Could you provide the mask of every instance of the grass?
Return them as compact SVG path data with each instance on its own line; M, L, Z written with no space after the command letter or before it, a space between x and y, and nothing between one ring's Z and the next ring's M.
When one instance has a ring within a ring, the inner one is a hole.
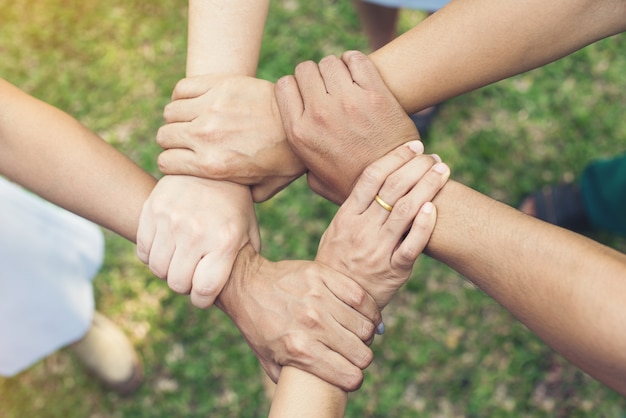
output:
M373 343L377 361L368 369L362 389L351 396L347 417L624 417L626 401L573 367L543 344L499 306L450 269L425 256L418 261L414 276L385 312L388 332ZM204 311L193 308L185 297L174 295L134 257L134 246L108 232L106 262L95 283L98 307L124 328L142 355L146 368L146 382L136 395L125 399L106 391L84 374L69 350L61 350L15 378L0 379L0 417L258 417L266 415L269 405L264 393L259 365L229 319L216 309ZM66 110L156 175L154 137L173 86L184 73L186 29L186 0L123 1L33 0L26 2L0 0L0 75L39 98ZM626 97L626 37L606 39L556 63L446 102L433 126L426 147L442 156L452 167L455 178L495 198L513 205L527 192L548 183L575 178L589 160L626 151L626 119L621 116ZM258 76L271 80L290 72L297 62L339 53L345 49L367 49L350 1L273 1ZM336 208L310 193L301 180L258 209L267 258L313 258L318 240ZM596 238L624 252L625 240L601 233ZM424 18L420 12L405 12L401 23L404 30Z

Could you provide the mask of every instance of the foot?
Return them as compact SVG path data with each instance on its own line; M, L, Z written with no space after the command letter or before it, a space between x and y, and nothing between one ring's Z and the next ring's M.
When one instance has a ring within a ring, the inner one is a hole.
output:
M81 362L88 372L100 381L106 387L122 395L127 395L135 391L140 385L143 379L143 367L138 355L127 337L115 324L100 313L95 312L93 317L92 326L83 339L73 345L73 349Z

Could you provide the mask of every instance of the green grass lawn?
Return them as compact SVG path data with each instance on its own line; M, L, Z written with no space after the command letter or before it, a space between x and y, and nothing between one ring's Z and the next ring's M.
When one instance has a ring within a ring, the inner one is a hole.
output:
M624 417L626 401L564 361L496 304L452 270L424 256L418 262L413 276L384 313L388 331L372 345L376 356L361 390L351 396L347 417ZM13 379L0 379L0 418L46 417L262 417L269 411L260 366L229 319L217 309L203 311L192 307L187 298L174 294L136 259L133 245L108 232L106 262L95 282L98 308L119 323L134 341L146 364L146 382L135 396L123 398L108 392L86 376L69 350L61 350ZM186 39L186 0L167 1L113 0L103 2L68 0L0 1L0 76L76 117L155 175L158 150L154 138L175 82L184 75ZM452 168L454 178L513 206L526 193L545 184L575 178L589 160L626 151L626 118L622 117L626 98L626 37L609 38L558 62L446 102L428 137L427 150L441 155ZM258 75L271 81L291 71L297 62L367 47L349 0L274 0ZM257 207L267 258L313 258L321 234L336 208L310 193L300 180L272 200ZM626 241L602 233L598 239L625 252ZM402 15L403 30L425 17L417 11Z

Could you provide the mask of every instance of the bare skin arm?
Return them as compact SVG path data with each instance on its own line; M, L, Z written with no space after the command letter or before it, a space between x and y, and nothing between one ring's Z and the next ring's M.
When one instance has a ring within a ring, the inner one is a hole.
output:
M626 256L585 237L537 220L458 183L450 182L434 201L440 209L437 227L427 248L427 253L458 271L496 300L549 345L589 374L626 397L626 357L623 348L626 343L626 333L622 330L626 316L622 295L626 294Z
M322 264L308 261L271 262L262 258L249 243L238 253L229 283L216 303L234 319L269 375L276 379L282 364L293 364L334 382L345 390L353 390L361 384L362 370L372 361L372 352L363 342L372 339L375 326L381 321L378 305L361 287L347 276ZM142 206L156 184L156 180L125 156L66 113L34 98L7 82L0 79L0 173L56 204L110 229L134 242ZM188 220L194 225L198 224L195 212ZM199 210L200 221L206 217L204 211Z
M626 256L580 235L539 221L456 182L450 180L434 200L438 210L437 224L426 250L428 254L449 265L468 278L507 309L548 344L590 375L626 396L626 355L623 349L626 339L623 326L626 315L622 295L626 294ZM368 143L367 137L378 138L390 131L399 136L397 119L399 112L391 98L371 61L362 53L345 54L343 71L336 71L340 64L333 58L331 74L320 63L319 71L310 68L296 76L297 81L286 78L279 83L278 97L287 132L315 126L309 133L309 141L316 141L321 137L334 138L337 145L324 150L324 158L338 162L345 159L340 143ZM379 117L372 122L364 121L358 112L342 113L336 109L354 109L357 102L365 115L379 112ZM330 171L324 174L329 185L342 185L344 173ZM335 111L311 123L319 108L329 106ZM353 79L376 100L355 94Z
M400 147L368 167L348 199L341 207L321 240L316 260L358 278L359 283L373 296L381 309L387 305L395 293L409 279L414 263L426 244L435 225L436 214L435 207L430 201L447 181L450 172L446 165L430 157L421 155L421 143L416 141ZM346 393L330 384L295 368L282 368L269 417L343 417L347 402ZM385 197L385 201L392 205L393 209L389 212L373 199L378 194Z
M356 390L362 379L362 371L371 361L371 351L363 342L371 339L380 315L371 297L347 277L317 263L296 261L272 263L260 256L258 238L250 188L230 182L184 177L159 195L151 197L145 208L147 229L140 226L141 235L147 230L142 256L150 261L155 248L165 264L160 270L168 273L168 283L188 283L189 271L193 273L192 298L200 306L209 306L214 300L236 323L270 377L276 381L282 365L294 365L329 380L347 390ZM191 0L189 4L189 19L187 75L210 74L229 79L255 74L268 1ZM197 228L195 222L187 223L188 213L197 213L197 206L205 212L198 222L217 220L217 231L226 230L226 236L217 235L214 228ZM197 192L195 188L183 204L178 203L181 190L198 182L205 182L205 190ZM206 285L196 293L196 279ZM176 288L184 294L190 287L185 285ZM199 199L208 199L207 205L198 205ZM154 243L149 242L156 228L157 233ZM181 257L189 268L181 269ZM156 185L169 180L167 176ZM150 221L156 216L161 222ZM167 119L170 110L164 112Z
M253 77L256 73L264 27L269 5L269 0L243 0L235 2L225 2L221 0L189 0L189 16L187 62L187 76L191 76L212 73L247 75Z
M249 187L233 183L176 176L165 176L145 204L138 233L138 256L159 277L167 280L170 287L180 293L190 293L192 302L203 309L211 306L227 281L239 250L249 243L260 251L260 239L251 194ZM226 2L218 0L190 0L188 33L187 76L212 73L255 76L258 58L268 4L267 1ZM193 213L201 197L208 199L203 208L212 214L205 219L217 221L205 228L188 228L186 213Z
M548 63L598 40L626 30L626 3L622 0L556 0L552 1L532 0L521 2L513 0L454 0L422 23L372 54L371 58L391 91L408 114L423 109L449 98ZM286 140L274 109L274 99L267 92L267 81L251 78L225 82L221 78L200 77L183 80L177 87L167 120L157 139L165 150L158 159L164 172L230 180L253 186L255 201L267 199L304 171L300 163L275 151L289 149L279 145ZM370 138L368 143L356 144L342 141L343 153L355 152L354 158L341 162L341 167L327 167L349 172L341 186L344 197L353 185L346 179L355 179L364 167L407 139L389 136L382 138ZM289 138L301 159L311 163L318 150L337 145L325 143L323 138L311 144L301 140L298 132ZM265 129L256 141L240 141L250 135L249 120L263 120ZM323 181L314 174L310 180L319 193L336 201L324 190ZM296 67L296 74L315 64L310 61ZM242 108L248 110L243 114L236 112ZM232 161L227 167L219 162Z
M0 141L2 148L0 155L0 173L54 203L93 221L135 242L138 220L143 202L149 195L157 181L125 156L67 114L30 96L11 84L0 79Z
M370 55L379 70L383 79L407 112L411 113L447 99L494 82L541 66L560 58L601 39L626 30L626 2L619 0L555 0L551 1L531 0L521 2L513 0L454 0L423 22L385 46Z

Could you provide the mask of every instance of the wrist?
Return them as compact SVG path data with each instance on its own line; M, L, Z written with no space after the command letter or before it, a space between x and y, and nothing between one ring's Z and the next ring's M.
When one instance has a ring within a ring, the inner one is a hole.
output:
M235 317L237 304L241 301L240 295L246 285L254 276L258 276L263 271L267 269L267 265L266 261L253 247L249 242L239 252L236 258L229 278L215 302L216 306L225 313L236 323Z

